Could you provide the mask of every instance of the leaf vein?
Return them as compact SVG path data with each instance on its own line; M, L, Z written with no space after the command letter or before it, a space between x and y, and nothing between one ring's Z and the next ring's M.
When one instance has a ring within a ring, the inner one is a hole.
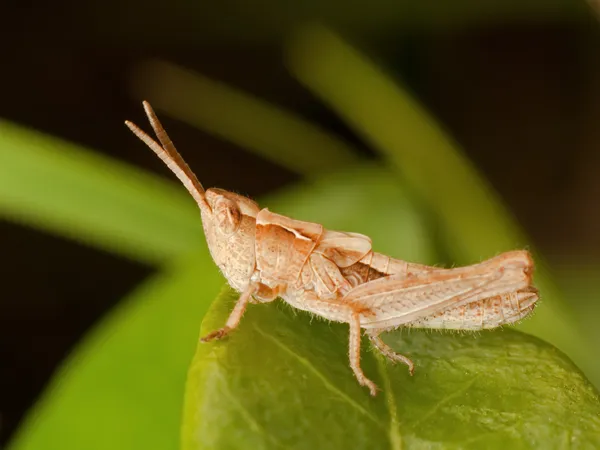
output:
M324 375L317 369L314 366L308 359L298 354L273 336L267 333L254 324L256 331L264 337L268 339L281 349L293 357L305 367L314 375L321 380L327 389L334 393L339 397L344 400L355 409L380 426L383 426L376 417L338 388Z
M446 396L439 400L436 404L432 406L430 410L424 414L418 419L411 424L411 428L416 429L424 422L437 412L443 405L465 393L475 382L479 378L476 375L461 387L450 394Z
M218 375L221 382L222 391L231 403L233 405L237 408L241 416L248 424L253 431L260 435L265 437L279 448L285 448L285 446L278 441L275 437L270 434L256 421L252 415L240 401L232 394L226 381L222 375Z
M389 413L390 419L388 434L390 442L390 450L402 450L402 438L399 429L399 425L397 407L392 389L392 384L389 375L386 362L382 356L378 354L375 355L379 370L383 379L385 394L386 405Z

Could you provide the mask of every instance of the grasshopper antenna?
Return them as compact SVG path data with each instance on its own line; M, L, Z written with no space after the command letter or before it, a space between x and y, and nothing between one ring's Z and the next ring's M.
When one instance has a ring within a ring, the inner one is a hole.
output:
M161 144L158 143L135 124L129 121L125 121L125 125L157 155L178 178L196 201L201 209L205 207L209 210L211 209L206 200L205 195L205 190L193 172L186 163L176 149L173 143L164 129L153 109L147 101L143 101L143 106L149 121L157 137Z

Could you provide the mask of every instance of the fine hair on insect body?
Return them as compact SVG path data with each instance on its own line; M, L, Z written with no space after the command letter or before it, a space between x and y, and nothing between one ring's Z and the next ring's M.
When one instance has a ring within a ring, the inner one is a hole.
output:
M144 109L157 138L157 142L133 123L125 122L132 132L157 154L188 190L198 205L210 254L228 282L240 295L224 326L202 337L202 343L223 338L238 326L249 303L267 303L280 298L294 308L307 311L319 317L349 325L349 364L359 383L367 387L372 395L376 395L378 388L363 372L360 364L361 336L363 330L375 348L392 361L406 364L412 375L415 366L409 358L392 350L380 337L380 333L400 327L473 331L494 328L519 321L532 312L538 299L538 291L532 286L533 260L526 250L509 251L474 265L446 269L404 261L373 251L370 238L362 234L329 230L322 225L290 218L272 212L246 197L218 188L205 189L177 151L148 102L143 102Z

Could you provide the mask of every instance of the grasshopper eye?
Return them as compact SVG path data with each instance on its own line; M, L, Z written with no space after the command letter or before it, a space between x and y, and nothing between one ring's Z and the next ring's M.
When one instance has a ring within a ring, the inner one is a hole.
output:
M214 215L219 229L223 234L228 235L233 234L238 228L241 221L241 213L235 202L227 198L221 197L216 202L214 206Z

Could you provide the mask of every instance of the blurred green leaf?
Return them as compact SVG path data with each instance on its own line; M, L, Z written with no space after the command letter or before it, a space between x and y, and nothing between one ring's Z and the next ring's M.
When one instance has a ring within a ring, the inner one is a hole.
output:
M568 298L572 300L578 322L582 329L586 330L594 343L600 343L600 328L598 325L598 319L600 316L600 266L596 263L592 264L579 262L570 262L566 265L564 260L562 266L558 267L556 271L558 283Z
M469 162L428 114L409 94L339 37L325 28L313 26L306 28L298 34L289 47L290 66L295 75L308 87L328 103L384 155L401 174L407 184L436 216L447 247L456 264L470 264L503 251L526 246L527 239L508 211ZM537 266L536 283L540 290L543 300L533 319L525 321L518 328L547 340L570 355L596 383L600 385L600 363L591 353L592 344L586 341L548 272L540 255L536 255Z
M360 158L350 145L316 125L306 121L288 111L221 83L162 61L152 61L139 66L134 74L132 84L135 94L141 99L150 99L152 104L174 117L239 145L281 165L294 172L312 175L329 172L333 168L346 165Z
M83 449L94 450L176 449L179 441L180 416L185 378L197 339L200 321L209 303L216 295L223 281L206 250L192 259L182 260L145 284L119 306L85 338L54 378L49 388L27 419L9 450ZM376 246L383 250L404 253L417 260L435 260L421 220L389 172L379 167L365 165L309 181L303 185L282 192L263 203L273 210L308 220L318 220L333 229L373 232Z
M223 282L207 251L191 260L183 261L152 279L114 309L78 346L54 377L41 399L31 412L10 445L10 450L91 450L176 449L185 379L185 369L189 364L197 339L199 323L212 299L218 294Z
M390 346L412 358L416 364L416 373L412 378L404 365L393 365L363 349L363 369L384 390L374 399L355 380L347 361L348 326L310 319L305 313L297 313L282 304L251 305L238 329L224 341L199 345L188 376L182 433L182 449L189 450L293 448L302 449L444 448L450 449L561 448L597 448L600 444L600 402L597 392L574 365L559 351L538 339L510 330L483 332L479 336L419 331L389 333L385 339ZM202 332L207 333L223 325L238 294L228 290L218 298L203 321Z
M0 217L52 232L140 261L154 264L161 263L200 247L202 240L202 229L197 208L184 189L135 168L66 142L7 122L0 121Z

